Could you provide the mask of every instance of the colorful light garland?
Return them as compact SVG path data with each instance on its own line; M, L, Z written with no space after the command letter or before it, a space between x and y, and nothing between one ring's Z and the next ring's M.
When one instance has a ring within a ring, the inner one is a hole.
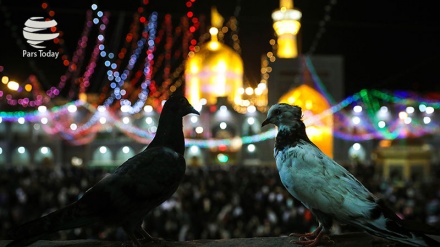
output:
M390 139L420 136L431 133L437 133L440 128L440 123L434 116L433 111L440 108L440 102L412 94L411 97L402 97L402 93L393 94L376 90L364 90L347 98L318 115L305 119L305 125L312 125L318 123L320 119L330 114L335 115L335 128L334 135L339 138L356 141L360 141L372 139ZM36 111L27 113L23 112L0 112L1 121L16 121L20 118L24 118L29 122L39 122L43 118L48 119L49 124L43 125L43 129L49 134L60 134L60 136L73 144L84 144L92 141L98 132L110 127L114 127L136 141L146 144L150 142L154 134L131 123L124 123L122 117L110 112L106 112L107 124L100 123L99 119L105 111L99 110L93 106L82 101L76 101L60 107L55 107L43 113ZM221 145L228 146L234 145L234 139L212 139L204 140L187 138L187 145L194 145L204 148L217 147ZM92 117L82 125L73 130L69 126L75 121L68 109L73 105L78 108L86 109ZM242 136L235 140L236 143L246 144L259 142L276 137L276 132L273 128L269 130L252 136ZM378 116L378 112L369 109L374 109L373 105L386 106L390 115L387 122L387 128L381 128L377 124L382 118ZM424 111L415 112L408 115L413 116L411 125L404 120L394 116L399 114L401 109L417 105ZM354 113L350 110L354 106L361 106L366 110L359 113ZM421 115L431 116L430 122L424 122L414 116ZM354 126L352 122L353 114L357 114L361 121ZM429 112L423 109L431 109Z

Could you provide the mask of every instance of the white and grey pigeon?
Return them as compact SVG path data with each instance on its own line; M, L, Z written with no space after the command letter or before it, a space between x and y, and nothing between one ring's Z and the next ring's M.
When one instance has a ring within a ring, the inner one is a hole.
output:
M333 220L360 228L373 235L411 246L440 246L440 243L425 235L420 228L412 227L404 221L397 217L395 213L358 181L352 174L326 155L315 145L311 142L306 133L305 126L302 120L302 111L300 107L281 103L272 106L268 111L267 118L261 125L264 126L271 123L279 127L274 149L274 154L281 181L290 194L300 201L309 209L319 222L318 228L310 233L292 235L300 237L298 241L292 241L292 243L309 246L316 246L320 244L328 244L332 242L327 235L332 225Z
M24 224L11 231L10 235L13 240L6 246L11 247L26 246L51 233L62 230L86 226L98 222L111 226L118 226L122 227L135 245L141 246L137 236L141 236L149 242L153 239L141 226L144 218L150 211L172 196L177 189L184 176L186 167L184 156L185 145L182 127L182 117L190 113L199 114L190 104L185 97L172 95L165 103L160 117L157 131L155 137L146 149L128 160L120 166L111 174L105 177L92 187L76 202L40 218Z

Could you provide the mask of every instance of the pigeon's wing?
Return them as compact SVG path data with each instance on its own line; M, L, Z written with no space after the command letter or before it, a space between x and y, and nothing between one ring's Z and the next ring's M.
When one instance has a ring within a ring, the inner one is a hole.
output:
M105 177L93 187L88 190L78 202L79 206L83 208L83 213L92 215L97 214L103 217L115 217L140 210L149 210L157 206L168 198L174 193L185 173L185 162L182 156L168 148L159 147L146 150L136 155L128 160L111 174Z
M306 205L310 209L318 210L339 220L342 221L359 217L368 217L371 211L376 204L374 196L351 174L345 169L323 153L315 146L304 141L298 145L285 150L284 159L282 169L285 171L280 171L280 175L283 182L287 188L295 197Z

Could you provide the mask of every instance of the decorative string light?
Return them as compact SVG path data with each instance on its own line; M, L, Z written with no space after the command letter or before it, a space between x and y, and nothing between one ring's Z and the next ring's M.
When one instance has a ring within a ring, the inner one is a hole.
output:
M23 107L36 107L42 104L43 102L43 97L40 95L35 95L34 93L34 97L32 100L30 97L26 97L18 98L14 97L13 93L9 93L5 91L0 90L0 99L4 98L9 105L13 106L20 105ZM30 86L31 90L26 90L26 91L30 92L34 92L36 91L31 89L35 88L33 80L35 80L35 76L31 75L23 82L24 85L29 86ZM9 86L10 88L10 84L14 81L10 81L8 76L3 76L2 79L2 83ZM23 87L22 87L16 82L15 81L17 87L18 87L16 91L20 92L23 91Z
M368 110L374 105L388 105L388 113L393 113L393 109L405 109L410 101L412 105L422 104L435 110L440 108L440 102L416 95L409 98L402 97L402 93L393 94L375 90L364 90L347 98L325 111L304 120L306 125L319 124L321 119L332 113L335 117L335 128L334 135L339 138L356 141L375 139L391 139L408 137L408 135L419 136L437 132L440 126L439 120L431 116L429 121L424 118L429 114L419 110L412 113L421 117L413 117L410 125L406 124L397 117L386 121L387 128L380 128L378 124L381 120L374 117L378 113ZM93 141L97 133L112 125L131 138L142 143L149 143L155 134L136 126L131 123L123 123L122 117L110 112L106 112L107 123L104 125L99 122L101 112L105 112L105 108L98 110L94 106L82 101L76 101L60 107L55 107L41 112L37 111L31 112L0 112L0 118L4 121L17 122L20 117L29 122L38 122L44 118L46 123L42 128L49 134L58 134L63 138L73 144L83 144ZM187 146L195 145L203 148L233 145L233 140L227 139L212 139L204 140L187 138ZM71 129L72 120L68 109L74 106L88 110L92 116L85 124L76 124L76 129ZM259 142L276 137L276 131L272 129L255 135L238 137L237 141L244 145ZM360 122L356 126L357 132L346 127L352 125L350 113L357 104L367 110L359 113ZM414 101L415 97L424 101Z
M109 20L108 17L109 14L110 13L106 12L98 15L98 18L93 19L95 20L99 20L93 22L96 26L100 26L99 27L98 35L97 35L95 47L93 49L90 59L83 76L81 82L82 80L80 87L80 93L85 93L87 88L90 86L90 79L91 77L94 73L94 69L95 69L97 65L96 64L99 57L99 56L104 49L105 35L106 28ZM102 13L102 11L98 11L98 13Z
M320 40L325 32L326 30L326 24L330 21L331 17L330 14L332 9L337 2L337 0L330 0L326 6L324 8L325 13L323 18L319 23L318 31L317 31L309 49L309 51L305 54L311 55L315 52Z
M124 44L120 50L117 54L115 62L118 68L121 67L121 64L124 60L127 54L128 50L130 50L132 46L134 48L139 38L139 36L138 32L140 27L140 22L144 27L143 23L145 22L140 21L140 13L144 10L142 9L144 8L140 7L138 9L138 13L134 14L132 23L131 23L129 32L126 35L124 40ZM99 97L103 102L103 99L107 97L109 89L110 89L110 83L107 83L103 88ZM110 58L110 52L107 56L108 59L103 63L107 67L109 67L113 58Z
M54 39L53 40L54 43L60 46L58 49L59 54L62 59L65 66L68 66L69 58L63 37L65 33L56 26L49 28L52 33L58 32L59 36ZM41 4L41 8L46 11L48 15L52 18L56 15L56 14L55 10L51 9L48 3L49 2L44 2Z
M152 66L154 59L155 42L157 22L158 16L157 12L153 12L150 16L148 26L148 48L146 52L145 64L143 73L145 78L141 85L141 91L138 96L139 100L135 102L132 108L130 108L130 113L133 114L139 112L143 107L148 96L148 88L151 82L152 78Z
M148 24L144 26L145 28L144 32L148 35L144 35L137 43L137 47L134 51L133 55L131 56L126 69L125 69L121 75L116 71L117 67L116 64L112 63L116 66L110 68L107 72L108 79L111 81L110 87L114 89L112 95L105 100L104 105L109 106L116 99L120 100L125 93L121 89L130 72L131 72L143 50L143 48L147 43L148 47L146 53L143 74L145 78L144 82L140 85L142 89L138 96L139 100L130 108L129 112L132 114L139 112L142 108L148 96L148 87L151 81L151 67L154 56L155 42L157 22L157 12L153 12L150 16ZM121 105L131 104L130 101L122 101Z

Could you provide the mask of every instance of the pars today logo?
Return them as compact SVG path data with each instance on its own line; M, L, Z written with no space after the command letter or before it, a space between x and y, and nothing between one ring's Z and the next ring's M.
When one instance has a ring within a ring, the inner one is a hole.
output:
M23 57L51 57L57 59L60 52L47 51L41 50L47 46L39 45L45 41L54 39L58 37L59 33L46 32L51 28L56 26L57 22L54 20L47 20L43 17L31 17L25 22L23 30L23 35L29 45L33 47L38 49L38 51L31 51L23 50Z

